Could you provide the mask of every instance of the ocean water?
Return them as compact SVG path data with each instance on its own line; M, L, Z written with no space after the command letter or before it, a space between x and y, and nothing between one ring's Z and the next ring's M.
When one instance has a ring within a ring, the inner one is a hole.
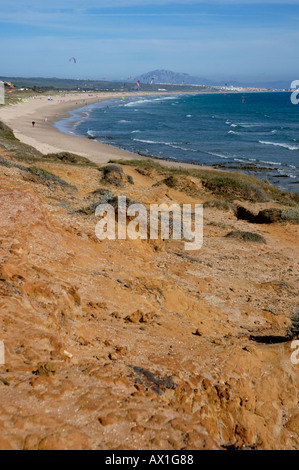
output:
M273 184L286 191L299 192L299 107L291 103L289 92L279 93L217 94L128 97L124 99L114 99L88 106L72 112L70 117L55 124L61 131L91 138L132 152L169 160L210 165L254 175L261 179L267 179Z

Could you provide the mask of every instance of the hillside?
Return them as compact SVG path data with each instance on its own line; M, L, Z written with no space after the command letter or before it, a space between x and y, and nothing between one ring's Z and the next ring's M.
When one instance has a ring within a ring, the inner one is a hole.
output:
M134 80L134 82L140 80L141 83L149 84L154 78L154 83L178 85L189 85L217 87L226 85L238 87L258 88L279 89L289 89L292 80L288 81L286 80L267 81L255 80L257 81L247 80L240 81L229 77L222 80L213 80L197 76L193 76L186 73L181 73L165 70L156 70L137 76Z
M205 169L193 170L167 168L149 160L116 162L103 169L76 155L64 154L44 155L15 139L10 129L0 125L0 301L1 305L0 338L5 343L6 362L0 369L0 449L50 450L64 449L122 450L255 449L299 449L298 395L299 391L299 367L291 363L291 341L298 329L289 334L292 316L298 307L299 224L297 199L253 178L240 174ZM118 194L147 205L162 202L205 203L204 247L198 252L185 252L183 242L174 240L100 241L95 237L95 207L103 200L113 201Z
M181 85L211 85L207 79L203 79L199 77L195 77L184 73L179 73L171 71L165 70L155 70L150 72L143 74L135 78L135 81L141 80L139 82L148 84L152 82L152 79L154 79L154 83L164 84Z
M99 80L92 80L49 78L43 78L33 77L29 78L19 77L0 77L0 80L12 82L16 87L23 87L41 91L52 90L58 90L95 91L118 91L131 92L136 90L136 80L129 80L125 81L117 80L113 81ZM192 91L192 87L186 82L185 86L181 86L181 84L178 80L178 84L169 82L169 84L164 87L168 91ZM150 81L142 83L142 91L158 91L159 85L154 82L151 86ZM197 87L194 87L193 91L197 91Z

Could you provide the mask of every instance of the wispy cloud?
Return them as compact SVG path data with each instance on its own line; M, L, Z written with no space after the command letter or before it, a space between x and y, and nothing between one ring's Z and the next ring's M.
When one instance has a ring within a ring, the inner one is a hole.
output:
M29 8L48 10L52 8L67 9L67 8L72 9L77 8L82 9L94 7L97 8L108 8L113 9L121 7L140 6L141 4L140 0L112 0L88 0L85 2L78 0L63 0L63 4L61 0L51 0L51 2L42 2L39 0L10 0L7 4L8 7ZM195 4L225 4L229 5L234 4L244 5L251 4L274 4L287 5L285 4L295 5L299 4L299 0L285 0L287 1L279 0L142 0L142 5L175 5L182 4L180 5Z
M190 0L89 0L52 0L46 3L39 0L11 0L1 5L0 26L0 36L10 47L0 49L0 59L2 74L76 76L88 77L131 75L147 71L153 68L165 68L208 76L228 73L237 74L253 71L257 73L277 74L283 71L292 73L297 68L292 53L298 41L298 28L299 0L287 0L287 4L279 0L212 0L208 1ZM68 62L68 57L78 55L76 67Z

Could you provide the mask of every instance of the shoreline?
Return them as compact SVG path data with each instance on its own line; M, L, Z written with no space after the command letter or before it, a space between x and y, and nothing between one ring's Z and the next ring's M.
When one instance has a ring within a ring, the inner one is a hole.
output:
M147 157L115 147L111 145L93 141L87 137L73 135L60 131L54 124L69 117L71 111L78 110L93 104L124 96L129 97L180 94L168 92L135 92L127 93L115 92L89 95L88 93L69 93L58 95L52 95L53 101L49 101L49 96L38 96L29 98L27 102L3 107L0 111L0 120L13 129L14 134L21 142L31 146L43 154L66 152L77 154L87 158L98 165L108 163L110 159L137 160L148 160L155 161L166 167L201 168L214 168L208 165L169 161L155 157ZM208 94L197 92L193 94ZM36 124L32 127L33 119Z
M139 97L159 95L184 94L186 93L156 92L133 92L95 93L91 94L85 93L71 93L60 93L51 96L38 96L30 97L26 103L19 103L3 107L0 111L0 120L12 128L15 135L21 142L31 146L43 154L67 152L82 156L97 164L104 164L112 160L150 160L166 167L191 169L202 168L217 170L214 166L204 164L181 162L150 156L146 156L135 153L107 144L95 141L84 136L77 136L61 131L55 124L71 116L72 111L78 111L90 105L119 98L123 96L130 97ZM242 168L233 170L222 168L218 170L233 173L243 173ZM197 92L191 94L218 94L218 92ZM35 127L31 126L33 119L36 123Z
M49 101L48 96L28 98L28 102L5 107L0 110L0 119L6 124L11 127L15 135L20 141L33 147L43 154L66 152L82 155L95 163L105 163L112 158L132 159L135 155L108 145L92 141L85 137L81 137L64 133L58 130L54 125L56 122L68 117L71 111L82 108L91 104L123 96L123 94L114 94L88 95L84 93L79 94L53 95L53 101ZM35 127L32 126L32 121L36 122Z

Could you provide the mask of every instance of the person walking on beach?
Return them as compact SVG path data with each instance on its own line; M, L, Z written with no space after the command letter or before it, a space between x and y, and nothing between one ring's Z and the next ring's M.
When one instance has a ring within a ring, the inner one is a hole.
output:
M32 121L32 125L34 128L35 124L35 121Z

